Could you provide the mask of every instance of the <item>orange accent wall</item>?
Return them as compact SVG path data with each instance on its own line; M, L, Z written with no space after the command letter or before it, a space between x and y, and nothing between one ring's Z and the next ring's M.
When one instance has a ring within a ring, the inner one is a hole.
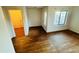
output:
M11 21L14 27L14 28L18 28L23 27L23 23L22 14L21 10L8 10Z

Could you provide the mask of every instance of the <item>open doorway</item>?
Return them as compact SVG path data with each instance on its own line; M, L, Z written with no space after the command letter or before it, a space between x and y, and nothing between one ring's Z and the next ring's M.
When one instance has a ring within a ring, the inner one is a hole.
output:
M16 36L16 37L20 37L25 36L24 31L23 19L22 15L22 11L18 9L13 10L15 9L9 9L8 11L11 22L14 28L14 29Z

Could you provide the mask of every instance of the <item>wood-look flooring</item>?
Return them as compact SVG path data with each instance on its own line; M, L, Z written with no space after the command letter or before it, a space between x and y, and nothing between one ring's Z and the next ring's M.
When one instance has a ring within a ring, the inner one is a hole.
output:
M25 36L24 32L24 28L22 27L18 28L14 28L14 29L16 36L17 37L21 37Z
M67 30L65 31L56 32L47 34L43 29L42 27L39 27L35 28L31 28L29 34L29 36L25 37L26 36L16 38L12 40L13 42L14 47L16 52L19 53L79 53L79 35L76 34L72 32Z

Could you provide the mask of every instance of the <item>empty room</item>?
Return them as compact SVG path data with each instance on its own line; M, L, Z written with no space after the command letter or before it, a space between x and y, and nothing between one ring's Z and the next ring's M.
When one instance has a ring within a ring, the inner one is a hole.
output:
M3 6L1 7L0 8L0 46L3 48L0 48L0 53L79 53L79 7L77 6Z

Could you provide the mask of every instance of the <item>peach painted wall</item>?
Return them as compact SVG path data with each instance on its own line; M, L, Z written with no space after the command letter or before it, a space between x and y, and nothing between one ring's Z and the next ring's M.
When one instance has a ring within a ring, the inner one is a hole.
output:
M8 10L11 21L14 27L14 28L18 28L23 27L23 20L22 22L23 18L22 20L22 14L21 10Z

